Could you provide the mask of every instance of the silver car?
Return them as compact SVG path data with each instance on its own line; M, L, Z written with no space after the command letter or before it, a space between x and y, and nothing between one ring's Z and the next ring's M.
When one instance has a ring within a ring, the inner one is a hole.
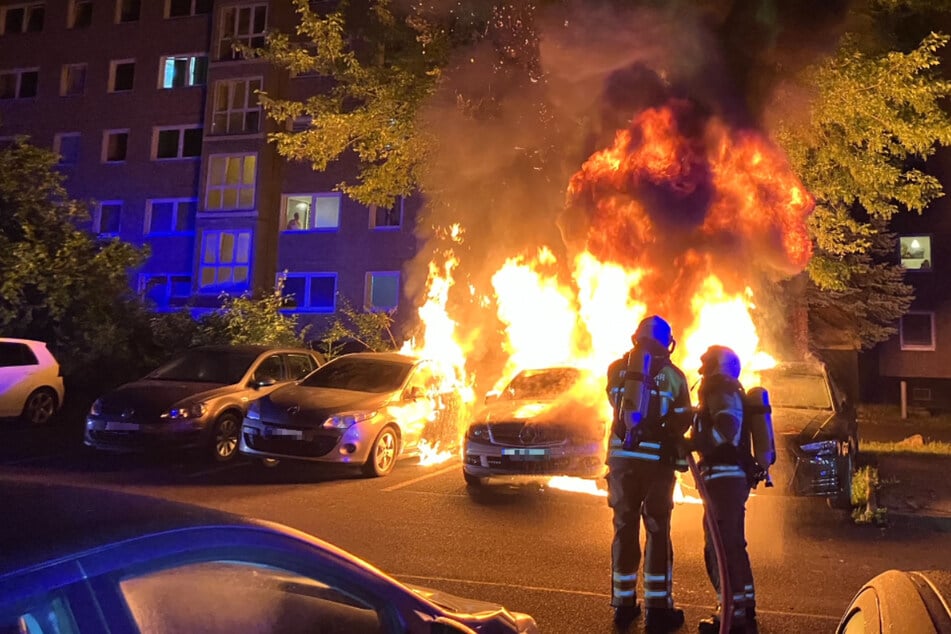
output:
M452 405L455 395L445 387L447 383L435 363L399 353L370 352L344 355L331 361L298 383L279 388L251 405L245 417L241 430L240 451L247 455L264 458L360 465L367 476L383 476L389 473L400 456L414 454L424 439L431 444L451 441L455 430L453 414L458 409Z

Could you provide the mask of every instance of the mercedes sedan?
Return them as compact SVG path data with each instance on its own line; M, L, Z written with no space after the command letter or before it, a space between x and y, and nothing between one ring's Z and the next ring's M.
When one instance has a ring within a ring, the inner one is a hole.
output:
M334 359L298 383L279 388L250 406L242 426L240 452L260 458L360 465L367 476L386 476L394 467L398 457L415 454L424 441L432 446L439 442L450 444L454 440L458 395L452 391L452 384L433 362L394 352L350 353Z

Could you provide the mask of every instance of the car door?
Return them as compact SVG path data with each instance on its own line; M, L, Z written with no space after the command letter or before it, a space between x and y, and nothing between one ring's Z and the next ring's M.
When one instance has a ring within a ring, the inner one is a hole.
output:
M303 353L286 353L284 357L286 365L288 380L296 381L301 379L309 374L319 366L314 357L309 354Z
M424 439L431 447L444 440L444 434L442 429L445 409L440 390L440 382L432 363L421 363L414 370L403 389L402 402L403 414L401 423L404 443L411 448Z
M26 398L36 386L40 367L39 363L35 355L25 343L12 341L0 341L0 417L12 417L21 415Z
M289 381L283 355L279 353L273 353L259 359L250 371L249 388L252 392L251 399L256 399L266 395Z

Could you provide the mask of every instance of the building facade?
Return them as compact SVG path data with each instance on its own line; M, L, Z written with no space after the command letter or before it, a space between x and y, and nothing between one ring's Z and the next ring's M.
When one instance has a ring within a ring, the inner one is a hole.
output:
M279 156L266 134L280 129L305 130L308 121L273 122L265 119L255 92L261 90L276 98L302 98L321 90L320 76L292 76L259 60L245 59L231 47L235 40L254 47L263 44L266 29L292 30L296 18L290 1L188 0L0 0L0 142L26 134L32 144L57 151L71 197L92 201L90 231L105 239L117 238L150 247L151 256L132 282L163 311L187 305L209 308L217 305L222 292L233 294L273 288L279 276L287 276L283 287L302 323L321 323L336 311L341 295L358 307L393 311L403 302L401 267L416 251L413 206L401 200L391 209L368 208L333 190L341 172L316 173L309 165L289 162Z

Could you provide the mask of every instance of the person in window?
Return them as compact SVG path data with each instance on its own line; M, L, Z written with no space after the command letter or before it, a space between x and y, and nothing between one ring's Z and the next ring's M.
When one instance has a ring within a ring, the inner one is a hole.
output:
M923 259L919 266L919 269L924 270L929 270L931 267L930 261L927 259Z
M299 212L295 212L292 218L287 222L286 230L290 231L295 230L301 230L300 216Z

